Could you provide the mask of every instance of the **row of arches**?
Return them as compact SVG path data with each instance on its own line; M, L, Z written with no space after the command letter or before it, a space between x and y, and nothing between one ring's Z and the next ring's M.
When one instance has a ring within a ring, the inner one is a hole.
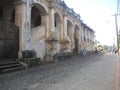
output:
M48 11L44 5L39 3L33 3L31 8L30 19L30 27L33 28L41 26L45 26L47 22L44 16L48 13ZM15 24L17 20L15 19L19 17L15 16L18 15L18 12L19 11L15 11L17 10L15 4L13 4L14 2L14 0L10 0L8 1L10 2L6 4L6 3L8 0L4 0L4 2L1 2L0 0L0 21L4 20L8 20L14 24ZM80 26L77 24L74 25L72 21L73 20L71 20L67 18L66 20L67 36L71 39L73 36L75 40L74 41L76 42L74 42L76 46L75 47L75 51L79 50L78 49L78 41L77 30L80 30ZM54 20L53 22L50 22L54 24L54 28L57 28L57 32L58 30L61 34L62 30L62 25L65 24L62 16L59 12L55 11L53 16ZM19 42L18 41L20 47L21 45L22 47L22 42L23 41ZM19 13L26 13L24 12L20 12ZM75 35L72 36L71 33ZM21 37L22 39L22 34L19 38ZM18 44L15 44L17 45L18 45Z
M41 21L42 23L42 17L43 13L48 13L46 12L48 11L45 11L45 8L41 6L43 8L38 8L35 4L32 8L31 13L31 27L36 27L42 25ZM55 12L54 15L54 27L59 27L62 22L62 18L60 14L57 12ZM70 28L73 27L73 24L71 20L67 20L67 30L68 30L72 29ZM80 30L79 25L75 25L75 29L74 27L75 30ZM42 11L42 12L41 13L41 11ZM43 12L43 11L44 11L44 12Z
M38 8L35 4L32 8L31 13L31 27L34 28L34 27L41 26L42 25L42 21L43 17L42 19L43 11L45 12L43 13L47 13L47 11L45 9L43 10L44 7L40 6L43 8ZM66 20L67 24L67 35L70 39L73 38L74 38L75 43L74 41L75 45L75 50L73 50L77 52L78 48L78 40L79 38L77 34L78 34L77 30L80 30L80 26L77 24L73 25L72 21L68 19ZM61 29L62 31L61 27L63 27L61 25L65 22L62 22L62 17L58 12L54 12L54 22L50 22L53 23L55 28L57 28L55 29L59 31L57 32L62 32ZM75 35L72 35L73 34Z
M47 12L45 10L41 5L42 8L37 9L39 8L38 7L34 5L31 10L31 26L32 28L35 27L42 25L42 14ZM61 23L61 21L62 21L60 16L59 13L56 12L54 15L54 27L59 27ZM71 21L69 20L67 20L67 34L69 37L69 30L71 30L71 28L73 25ZM13 9L11 13L10 20L11 22L15 23L15 9ZM2 20L6 19L4 16L4 12L1 6L0 7L0 20ZM77 25L75 25L75 30L79 30L79 26Z
M62 33L63 32L65 33L65 31L63 31L62 30L62 26L64 23L65 21L66 23L67 28L66 26L67 31L66 32L67 36L69 37L70 43L72 43L73 44L74 42L74 46L73 50L74 52L78 52L78 48L79 40L78 30L80 30L80 26L77 24L74 25L72 21L73 20L71 20L67 18L66 20L66 17L64 22L62 15L59 13L55 11L54 12L53 16L54 20L53 18L54 21L50 23L53 23L53 25L56 31L61 35ZM31 26L32 28L42 26L40 25L44 26L42 22L43 20L42 21L43 17L42 19L43 12L40 11L42 11L40 7L39 9L34 3L34 5L31 10ZM48 13L47 12L44 8L44 13ZM60 36L58 40L60 40L61 37L62 36ZM63 36L64 38L64 33Z
M36 4L33 4L33 6L31 10L31 27L36 27L42 25L42 17L43 13L47 13L47 11L45 7L44 6L37 3L38 4L34 3ZM62 19L59 13L56 12L54 15L54 21L55 19L54 24L55 25L53 26L58 27L62 20ZM11 13L10 20L10 21L14 23L15 21L15 6L12 7L14 7ZM5 19L4 15L4 11L1 5L0 7L0 20L1 20ZM67 27L69 31L69 27L73 26L71 21L67 20ZM11 4L15 1L11 0L10 0L11 2Z

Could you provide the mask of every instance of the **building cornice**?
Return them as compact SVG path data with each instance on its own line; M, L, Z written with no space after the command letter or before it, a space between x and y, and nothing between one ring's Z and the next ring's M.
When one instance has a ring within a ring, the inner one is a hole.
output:
M14 0L14 3L15 5L20 4L26 4L28 2L25 0Z

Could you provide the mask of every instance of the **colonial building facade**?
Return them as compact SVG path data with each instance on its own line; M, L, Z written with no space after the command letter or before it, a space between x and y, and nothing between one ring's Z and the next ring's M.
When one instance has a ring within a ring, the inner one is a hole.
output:
M36 57L40 58L43 60L47 57L54 56L54 54L59 53L66 53L73 52L80 53L84 47L89 51L89 52L94 50L94 43L95 33L92 29L82 22L82 21L79 14L78 14L72 9L67 6L64 1L58 0L0 0L0 50L0 54L1 52L0 58L6 58L4 57L11 58L22 58L23 56L23 52L27 50L36 52Z

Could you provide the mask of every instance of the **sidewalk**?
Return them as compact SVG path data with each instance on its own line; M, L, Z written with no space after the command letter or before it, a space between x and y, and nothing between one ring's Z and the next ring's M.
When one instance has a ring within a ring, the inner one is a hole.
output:
M56 75L54 74L59 75L59 73L63 72L68 73L64 70L67 70L67 68L75 67L74 64L78 63L79 66L81 63L81 67L83 63L87 62L91 62L92 61L88 59L92 58L95 55L97 59L97 56L100 57L99 54L93 54L89 55L91 54L84 56L83 55L79 55L75 56L68 60L61 61L55 62L57 63L52 63L45 65L34 67L19 71L7 74L1 74L0 77L0 90L24 90L24 88L35 83L39 81L41 83L43 83L45 79L48 79L46 78ZM19 88L21 89L18 89Z

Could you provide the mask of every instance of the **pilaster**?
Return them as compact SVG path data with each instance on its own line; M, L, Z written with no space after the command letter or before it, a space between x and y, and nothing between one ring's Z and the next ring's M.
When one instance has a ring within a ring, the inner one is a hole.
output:
M80 29L79 29L77 33L78 33L78 52L80 52L81 48L81 40Z
M54 15L55 11L53 7L50 7L50 13L49 17L50 17L49 21L50 27L50 31L54 31L55 27L54 29L54 23L55 19L54 21Z
M25 50L26 50L26 29L27 31L26 26L26 6L27 8L26 2L25 2L21 0L17 1L15 3L15 12L16 10L15 14L16 18L15 16L15 23L19 28L19 57L22 57L22 51Z
M67 34L67 19L65 15L64 17L64 21L63 19L64 23L63 21L64 25L63 29L64 28L63 30L65 31L63 31L66 36Z

